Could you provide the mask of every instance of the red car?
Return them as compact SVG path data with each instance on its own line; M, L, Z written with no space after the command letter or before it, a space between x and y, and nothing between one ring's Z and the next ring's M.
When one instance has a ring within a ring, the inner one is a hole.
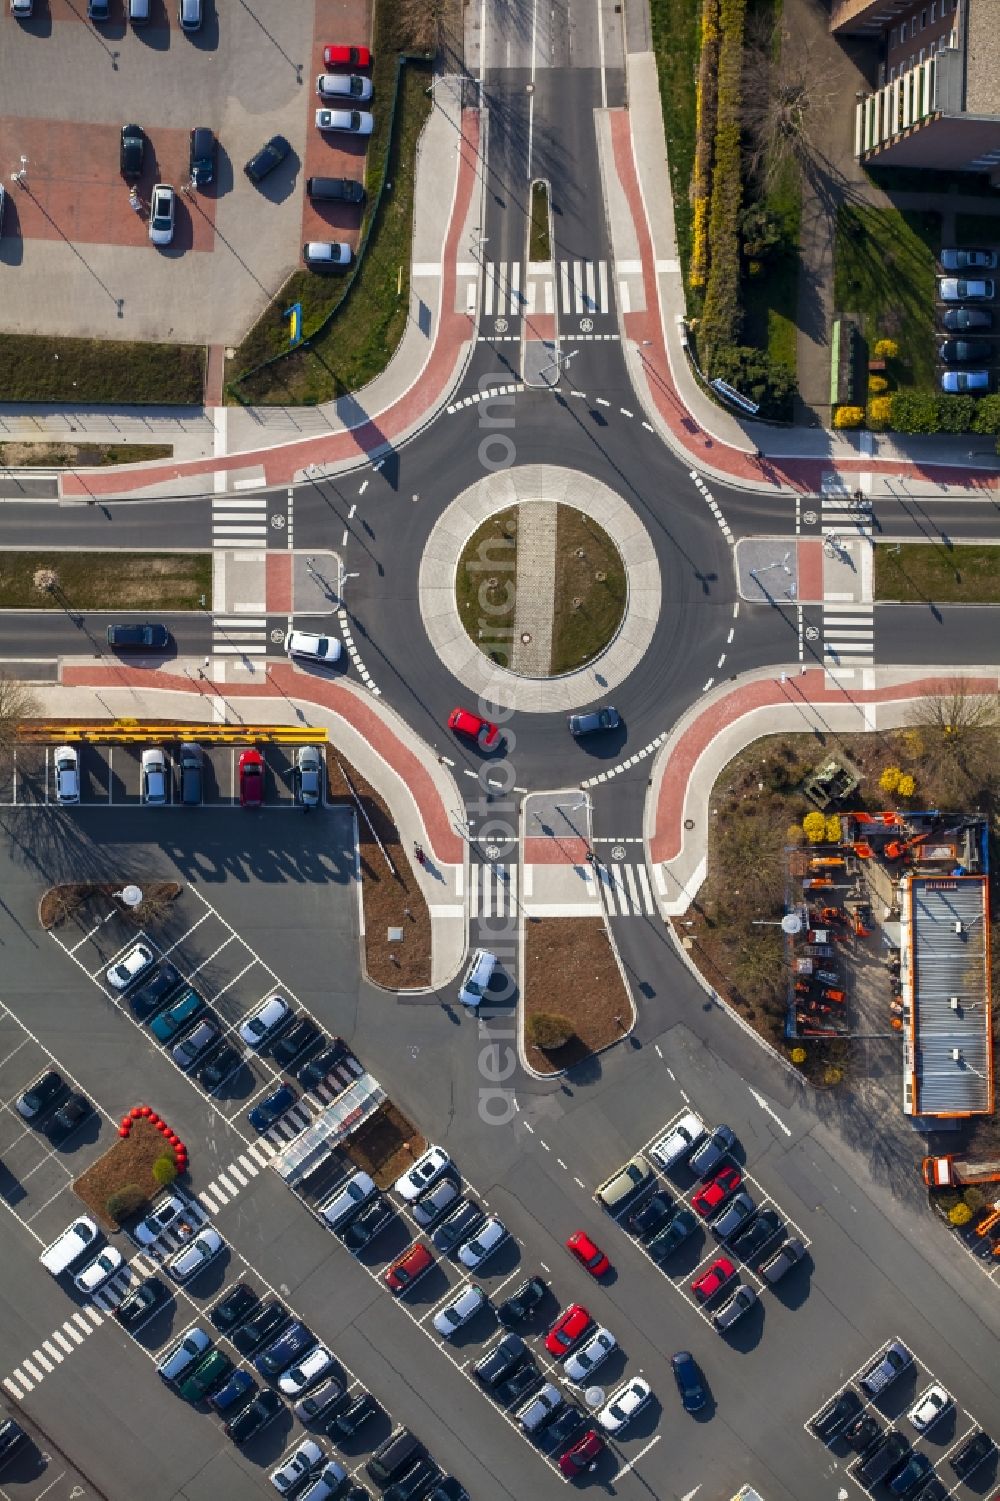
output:
M324 46L323 58L325 67L334 67L369 68L371 64L371 52L367 46L331 45Z
M702 1218L710 1218L725 1201L742 1184L742 1175L737 1167L729 1165L720 1170L692 1196L691 1205Z
M691 1289L699 1302L706 1302L718 1293L736 1273L733 1263L724 1257L719 1257L711 1265L705 1273L691 1284Z
M585 1434L560 1456L558 1462L561 1473L568 1478L575 1478L596 1463L606 1448L604 1441L595 1429L588 1429Z
M448 725L450 729L476 739L481 750L492 750L500 743L500 733L496 725L467 710L457 707L451 713L448 720Z
M545 1337L545 1346L549 1353L559 1358L565 1356L584 1335L592 1323L591 1316L583 1305L573 1304L568 1307L555 1322Z
M434 1262L433 1254L422 1242L414 1242L406 1252L388 1267L383 1275L386 1284L394 1294L400 1294L407 1290Z
M611 1270L611 1264L608 1257L591 1239L584 1231L577 1231L569 1237L565 1244L568 1251L596 1278L600 1278Z
M239 788L240 802L243 807L260 807L264 799L264 763L260 752L252 748L248 748L241 753L238 764L239 774Z

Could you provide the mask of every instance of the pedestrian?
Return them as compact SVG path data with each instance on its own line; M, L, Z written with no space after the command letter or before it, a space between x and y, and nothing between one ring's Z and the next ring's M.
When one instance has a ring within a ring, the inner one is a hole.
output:
M764 451L757 446L754 451L754 457L756 461L762 461L765 457Z
M423 868L425 865L426 858L424 850L420 843L415 841L414 846L414 853L419 865Z

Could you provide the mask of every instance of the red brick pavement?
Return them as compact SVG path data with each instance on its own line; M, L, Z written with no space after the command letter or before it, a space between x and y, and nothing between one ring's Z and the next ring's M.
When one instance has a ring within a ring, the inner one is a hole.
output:
M523 858L525 864L551 864L584 865L589 846L585 839L574 836L561 837L554 835L543 837L529 837L524 839Z
M294 608L293 601L293 558L291 552L274 550L267 553L266 560L266 598L267 614L291 614Z
M318 131L313 122L315 109L326 103L315 95L315 78L324 71L323 48L327 43L368 44L370 40L370 15L366 0L316 0L311 69L306 80L308 120L302 179L312 176L346 177L364 181L367 141L362 138ZM302 240L344 240L356 250L359 240L363 206L340 203L313 203L303 191ZM371 102L357 107L373 111L389 109L390 100L373 98ZM346 74L348 69L331 70Z
M324 707L350 725L400 778L418 809L431 850L439 864L461 864L464 859L464 842L453 829L450 815L440 797L434 781L418 757L401 738L388 716L342 684L298 672L288 664L269 665L265 679L276 695ZM218 694L228 701L259 699L267 694L260 684L216 684L165 671L152 671L123 665L114 667L66 666L61 677L65 687L134 688L147 692L159 690L192 693L196 688L210 699Z
M815 538L797 542L797 599L800 604L822 602L824 595L823 566L823 543Z
M473 322L465 312L455 312L457 244L478 176L479 112L467 110L463 111L458 187L443 255L441 311L437 337L427 363L406 393L390 407L350 431L252 452L186 462L143 466L142 471L95 471L86 475L62 471L61 484L63 495L107 495L134 489L138 482L153 484L193 475L208 475L217 470L242 470L255 463L263 466L267 485L290 483L295 473L311 463L327 463L362 455L395 438L433 411L448 389L463 345L473 334Z
M930 677L895 686L871 690L843 690L828 684L824 671L815 668L782 683L776 679L762 679L738 687L706 706L671 749L669 764L660 784L656 807L654 832L650 840L650 860L656 864L675 859L684 845L683 810L688 783L697 761L716 735L753 710L780 705L866 704L908 700L948 691L953 679ZM969 692L996 693L997 677L979 679L963 678L963 685Z

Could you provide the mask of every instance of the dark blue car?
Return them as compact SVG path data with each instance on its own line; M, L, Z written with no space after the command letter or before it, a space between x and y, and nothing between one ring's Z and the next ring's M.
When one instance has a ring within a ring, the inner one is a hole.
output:
M267 1130L296 1102L297 1093L290 1084L286 1083L248 1112L248 1120L259 1134Z
M299 1320L289 1326L281 1336L255 1357L253 1363L260 1374L269 1380L275 1379L297 1359L317 1344L317 1337Z
M219 1412L235 1412L255 1396L259 1389L248 1371L236 1369L222 1387L208 1398L210 1405Z
M708 1400L706 1391L697 1365L692 1355L686 1351L678 1351L671 1358L671 1365L682 1403L685 1411L694 1412L701 1410Z

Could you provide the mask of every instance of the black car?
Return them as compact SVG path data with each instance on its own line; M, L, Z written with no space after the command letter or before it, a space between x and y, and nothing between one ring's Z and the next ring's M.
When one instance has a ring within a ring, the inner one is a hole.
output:
M116 650L162 651L167 649L171 642L171 636L166 627L161 624L151 623L131 623L107 626L107 644Z
M963 332L973 329L990 329L992 325L992 314L989 309L968 307L952 307L943 312L942 321L944 328L950 332Z
M938 1476L934 1474L911 1499L911 1501L947 1501L949 1490Z
M197 1080L209 1091L215 1090L236 1072L243 1062L243 1057L240 1051L230 1044L224 1044L196 1073Z
M327 1428L327 1433L332 1437L351 1438L365 1422L382 1412L382 1408L376 1399L368 1392L363 1392L341 1411L336 1414Z
M143 169L146 137L142 129L138 124L127 124L122 127L120 145L120 173L126 180L139 178Z
M314 176L306 179L306 194L314 201L340 201L352 204L362 204L365 198L365 189L362 182L350 179Z
M509 1406L524 1402L530 1394L543 1384L544 1378L532 1359L515 1370L513 1374L494 1388L493 1394L503 1404Z
M644 1242L650 1240L668 1221L673 1211L673 1203L671 1195L664 1190L659 1190L648 1197L626 1217L625 1223L628 1230Z
M124 1328L131 1332L135 1331L171 1300L172 1294L168 1286L158 1277L150 1277L143 1282L118 1304L114 1314Z
M244 1355L249 1355L259 1348L262 1343L288 1321L290 1315L280 1300L272 1299L263 1305L254 1316L234 1331L231 1337L233 1345Z
M57 1144L67 1139L80 1125L94 1114L94 1105L82 1094L73 1093L55 1113L49 1123L47 1134L52 1141Z
M992 345L987 341L974 339L970 340L955 339L944 341L939 347L939 357L942 363L950 365L954 364L976 362L988 362L992 355Z
M164 1006L170 997L182 982L182 977L173 964L164 961L155 969L150 977L128 996L130 1007L138 1020L145 1021Z
M785 1226L781 1217L774 1209L766 1208L759 1212L752 1224L734 1237L730 1244L731 1251L744 1261L751 1262Z
M661 1262L675 1252L698 1227L698 1219L692 1210L684 1208L674 1213L666 1226L650 1239L647 1245L647 1251L654 1261Z
M547 1286L540 1277L534 1276L522 1283L496 1310L499 1321L506 1327L523 1322L530 1317L546 1296Z
M290 143L280 135L275 135L247 162L244 169L245 173L252 183L257 184L289 156L292 150Z
M888 1433L865 1455L855 1472L857 1477L867 1488L887 1480L908 1458L911 1452L911 1446L905 1435L891 1428Z
M959 1480L965 1480L976 1470L993 1451L995 1447L994 1441L986 1432L980 1429L968 1439L950 1460L951 1468Z
M468 1199L433 1232L432 1243L438 1251L448 1254L458 1245L469 1237L484 1218L484 1212L474 1200Z
M37 1079L17 1098L16 1107L21 1116L30 1121L35 1120L44 1113L67 1092L67 1086L58 1071L50 1069Z
M305 1049L316 1043L322 1036L321 1028L310 1017L303 1017L297 1023L275 1042L272 1049L273 1058L283 1067L288 1067Z
M261 1375L270 1380L275 1379L295 1361L318 1343L317 1338L303 1322L297 1320L264 1350L254 1357L253 1364Z
M544 1440L546 1448L552 1452L560 1450L570 1444L578 1434L585 1420L578 1408L571 1404L567 1404L554 1420L545 1427Z
M696 1412L704 1408L708 1400L708 1396L695 1360L689 1351L678 1351L671 1358L671 1366L684 1409L688 1412Z
M24 1430L14 1419L9 1417L0 1419L0 1460L6 1461L21 1444L28 1438Z
M341 1234L344 1244L353 1250L360 1250L367 1246L389 1222L394 1212L392 1207L382 1195L376 1195L350 1222Z
M313 1089L323 1082L334 1067L345 1058L348 1052L347 1044L338 1037L330 1046L300 1067L295 1076L300 1085L306 1089Z
M828 1443L845 1429L848 1425L862 1410L861 1397L851 1388L846 1388L813 1419L810 1426L817 1437L824 1443Z
M425 1501L470 1501L469 1494L457 1479L452 1476L445 1476L439 1481L428 1495Z
M191 130L189 148L189 168L191 180L197 188L206 186L213 180L215 167L216 144L213 132L208 127L196 127Z
M912 1453L904 1466L895 1473L888 1482L889 1495L908 1499L933 1473L933 1461L924 1453L918 1451Z
M478 1382L488 1390L493 1389L527 1361L530 1353L525 1342L519 1335L511 1333L505 1335L483 1356L473 1365L473 1374Z
M226 1291L210 1312L209 1317L215 1328L223 1334L227 1334L241 1324L245 1323L260 1303L260 1296L246 1283L237 1283Z
M422 1501L431 1484L441 1475L439 1468L427 1455L417 1461L402 1477L388 1486L383 1493L382 1501Z
M244 1443L257 1434L271 1421L276 1417L284 1406L278 1393L272 1390L263 1390L257 1397L228 1422L224 1426L224 1431L231 1440L238 1444Z
M884 1434L884 1428L871 1413L865 1413L848 1423L844 1430L844 1438L856 1451L863 1458L881 1442Z

